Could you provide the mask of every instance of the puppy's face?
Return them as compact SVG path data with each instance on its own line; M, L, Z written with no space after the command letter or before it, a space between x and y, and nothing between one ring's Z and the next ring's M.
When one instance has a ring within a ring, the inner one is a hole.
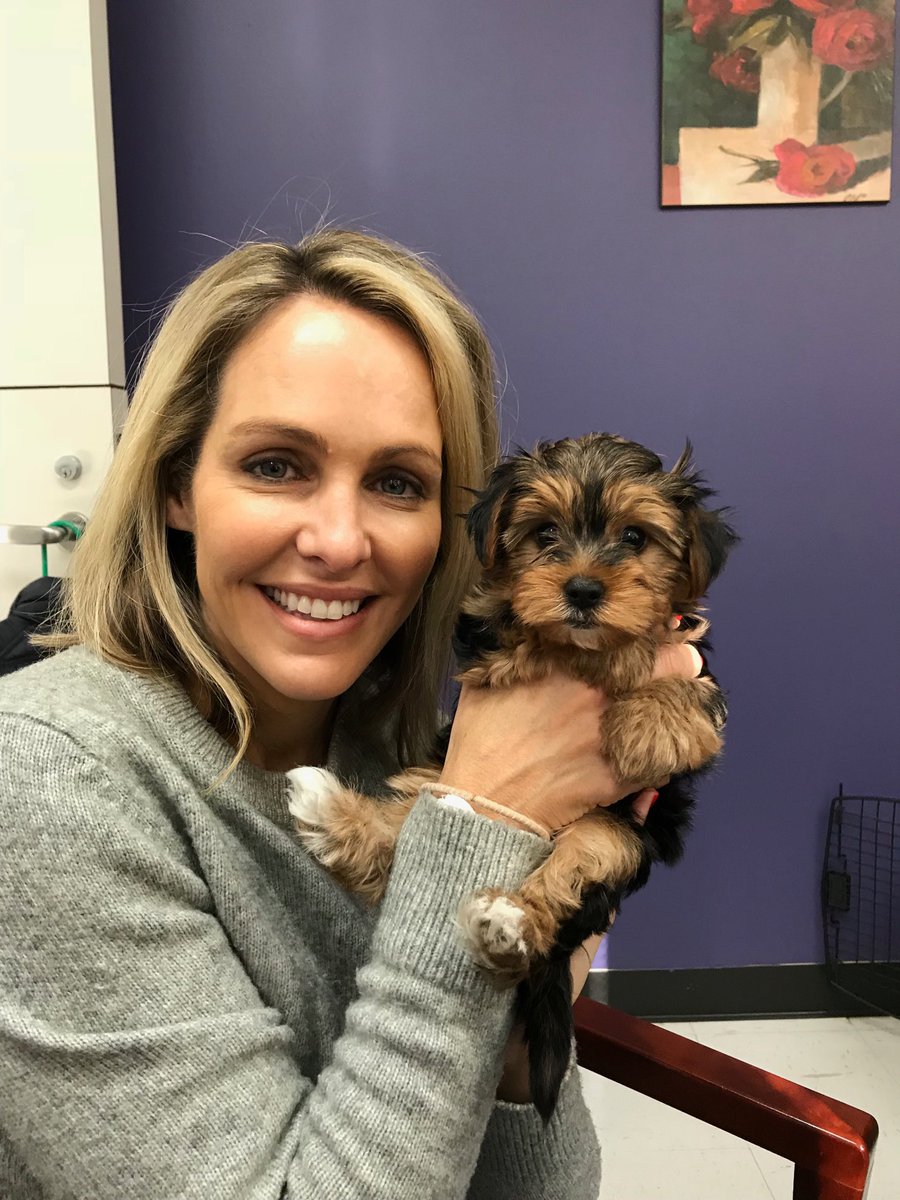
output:
M604 434L540 445L532 454L518 456L500 465L467 519L485 572L486 588L507 600L519 620L551 640L594 649L646 634L666 623L672 614L695 606L722 565L735 536L718 514L702 508L701 501L710 494L689 467L689 450L668 473L655 454L635 443Z

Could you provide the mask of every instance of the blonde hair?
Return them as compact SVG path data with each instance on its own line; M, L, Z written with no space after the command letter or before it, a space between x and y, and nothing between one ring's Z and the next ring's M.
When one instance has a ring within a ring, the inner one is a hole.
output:
M38 639L54 649L83 643L109 662L158 677L178 679L228 730L237 750L224 779L246 753L254 726L251 700L204 634L190 538L166 527L166 496L188 489L199 448L215 413L219 377L230 353L282 300L301 294L317 294L377 314L411 332L429 363L443 436L442 532L436 564L413 611L382 654L383 678L379 694L379 723L397 729L394 750L402 764L424 761L434 735L439 695L449 667L452 626L459 604L473 577L474 560L460 515L470 504L468 489L480 489L498 454L493 362L487 339L476 318L423 259L387 241L352 231L329 229L314 232L296 245L269 243L244 245L202 272L177 298L159 329L144 364L118 448L85 533L75 550L57 631Z

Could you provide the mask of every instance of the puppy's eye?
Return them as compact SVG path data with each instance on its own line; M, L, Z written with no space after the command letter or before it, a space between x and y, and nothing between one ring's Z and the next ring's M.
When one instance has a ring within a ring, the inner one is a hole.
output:
M543 549L555 544L558 538L558 528L552 524L548 524L535 530L533 536L538 546Z
M620 539L622 543L636 550L642 549L646 542L646 534L639 528L634 526L630 526L623 529Z

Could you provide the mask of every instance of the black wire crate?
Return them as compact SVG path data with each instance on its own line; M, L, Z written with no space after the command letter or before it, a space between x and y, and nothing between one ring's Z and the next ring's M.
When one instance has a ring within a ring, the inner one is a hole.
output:
M822 904L827 974L833 984L878 1012L900 1017L900 800L893 798L843 795L842 790L831 803L822 885Z

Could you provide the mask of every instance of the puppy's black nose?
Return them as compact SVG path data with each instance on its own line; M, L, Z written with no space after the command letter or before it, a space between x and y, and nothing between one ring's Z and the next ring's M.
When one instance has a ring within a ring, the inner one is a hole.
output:
M584 610L592 608L603 598L604 592L603 585L596 580L581 576L575 576L564 585L564 593L569 602L576 608Z

